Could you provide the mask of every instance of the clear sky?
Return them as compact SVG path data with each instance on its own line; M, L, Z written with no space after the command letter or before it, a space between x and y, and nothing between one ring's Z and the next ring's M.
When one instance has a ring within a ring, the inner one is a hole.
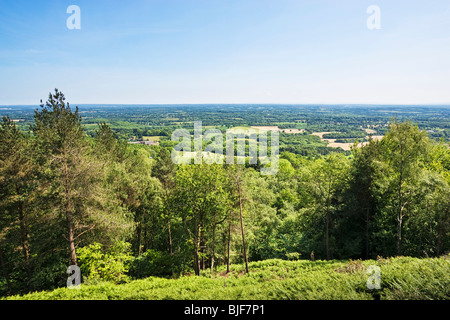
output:
M450 0L160 0L26 0L0 0L0 105L15 104L37 104L55 88L61 89L71 103L140 104L218 103L313 103L450 104ZM366 11L371 4L381 8L381 30L368 30L366 22L370 15ZM65 21L71 16L66 11L71 4L81 8L81 30L69 30Z

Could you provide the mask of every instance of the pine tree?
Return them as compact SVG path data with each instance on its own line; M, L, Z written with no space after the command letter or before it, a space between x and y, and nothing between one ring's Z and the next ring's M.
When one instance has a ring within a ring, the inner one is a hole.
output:
M31 214L29 197L34 187L34 165L31 157L30 138L19 131L9 117L4 117L0 127L0 209L2 212L2 226L3 232L0 232L5 237L8 231L13 232L15 230L14 225L18 225L19 232L18 241L22 250L24 264L27 275L27 287L31 291L31 267L30 256L29 233L30 216Z
M72 110L69 104L65 102L65 96L55 88L55 94L50 94L47 103L41 105L41 109L35 111L35 124L32 129L36 137L42 165L42 171L46 173L43 179L46 183L45 196L48 200L48 214L65 225L65 237L68 242L70 264L78 265L76 251L77 244L88 236L102 243L107 242L111 239L123 237L133 227L127 209L121 207L118 200L104 184L104 170L101 162L93 156L90 147L87 142L78 109Z

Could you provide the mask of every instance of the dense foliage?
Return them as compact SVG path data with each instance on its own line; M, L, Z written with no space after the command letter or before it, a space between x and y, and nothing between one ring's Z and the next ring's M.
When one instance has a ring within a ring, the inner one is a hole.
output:
M240 275L244 270L242 265L232 265L232 273L226 274L224 268L219 268L217 273L212 276L204 274L200 277L183 276L177 279L167 279L152 277L119 285L109 282L105 282L92 285L82 285L79 290L61 288L53 291L36 293L23 296L14 296L9 299L44 300L209 300L370 300L376 299L385 300L424 300L437 299L444 300L450 298L450 280L448 273L450 262L448 258L427 258L423 259L402 257L392 259L337 261L296 261L268 260L250 263L250 273L244 277ZM379 266L381 271L381 290L369 290L367 286L368 276L366 271L372 265Z
M347 153L333 152L316 137L305 134L281 135L280 147L284 144L278 175L266 176L260 175L261 164L244 166L214 164L174 165L170 157L171 145L162 141L160 146L132 145L103 121L86 130L78 108L72 109L57 89L35 113L29 132L21 131L9 117L4 117L0 127L0 296L64 287L68 265L80 265L85 283L108 281L119 283L138 278L210 274L233 269L232 264L250 262L243 270L251 275L259 265L251 262L272 259L294 260L375 259L380 256L438 257L450 251L450 148L446 142L430 139L428 133L409 121L391 120L381 141L370 139L364 147L355 146ZM270 122L266 117L250 123L251 116L229 118L236 110L216 110L219 114L206 113L205 125L215 123L212 119L222 118L224 129L234 121L236 125L286 125L286 117L301 119L288 107L272 114ZM258 291L245 296L275 297L283 292L287 298L303 297L299 292L282 289L298 280L288 280L263 293ZM334 131L337 124L333 120L309 125L299 121L298 129ZM357 113L342 138L353 137L357 126L365 125L364 117ZM278 263L301 270L305 266L315 267L307 261ZM151 279L129 285L148 285L153 283L169 286L170 281ZM194 107L191 115L183 114L184 120L194 120L202 111ZM317 276L320 281L333 278L346 277L344 273ZM448 260L437 260L436 273L448 266ZM343 290L357 298L368 298L367 293ZM160 119L154 118L155 131L166 124ZM253 273L255 277L274 277L265 271ZM403 281L408 287L413 279L401 277L391 281ZM407 260L412 269L421 264L416 260ZM386 294L387 298L403 294L401 290ZM216 283L204 278L192 282ZM323 266L342 267L336 264L323 262ZM168 137L170 131L160 131L159 135ZM248 290L263 290L262 284ZM428 271L435 267L423 262ZM139 109L129 113L137 117ZM425 296L434 291L427 287ZM310 279L302 281L312 287Z

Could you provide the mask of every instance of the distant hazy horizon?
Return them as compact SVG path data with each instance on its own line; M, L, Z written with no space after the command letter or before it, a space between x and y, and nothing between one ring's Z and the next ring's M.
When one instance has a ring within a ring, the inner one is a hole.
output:
M198 103L156 104L141 103L127 104L119 104L109 103L93 104L85 103L79 104L66 101L73 107L79 107L83 108L94 107L128 107L132 108L137 107L166 107L199 106L241 106L277 106L308 107L360 107L420 107L439 107L450 108L450 103L444 104L363 104L340 104L342 103L333 104L307 103L309 104L295 103L202 103L196 104ZM40 106L40 104L19 104L15 105L0 105L0 111L15 107L30 108L36 108Z

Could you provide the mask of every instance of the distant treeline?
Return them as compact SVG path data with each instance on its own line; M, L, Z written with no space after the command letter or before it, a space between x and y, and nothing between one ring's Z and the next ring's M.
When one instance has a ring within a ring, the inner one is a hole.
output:
M340 139L359 138L364 138L368 136L368 134L367 133L360 130L358 131L350 131L342 132L328 133L323 135L323 138L326 139Z
M86 105L80 106L80 113L83 117L83 123L88 133L93 137L98 123L105 122L122 138L126 139L136 137L165 135L161 131L171 134L176 128L192 128L194 121L202 120L204 126L212 126L220 129L224 132L228 128L239 126L278 126L282 129L306 129L308 133L319 132L329 132L362 131L361 128L370 128L376 130L377 135L384 135L388 129L389 124L394 118L401 122L408 121L413 121L423 130L428 130L431 138L438 140L443 137L445 141L449 141L450 133L450 106L407 106L347 105L247 105L243 104L223 105L211 105L120 105L116 106L100 105ZM0 109L0 115L8 115L13 119L22 119L17 124L20 130L26 133L33 121L35 107L29 106L14 106Z

